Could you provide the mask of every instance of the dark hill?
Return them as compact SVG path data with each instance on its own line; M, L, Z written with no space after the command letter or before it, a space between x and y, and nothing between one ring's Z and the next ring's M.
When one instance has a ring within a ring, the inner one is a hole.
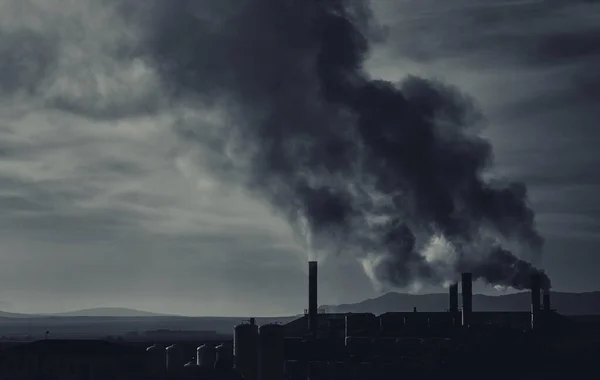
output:
M417 295L390 292L376 298L366 300L353 304L343 304L335 306L327 305L320 307L328 312L368 312L377 314L396 311L412 311L414 306L419 311L445 311L448 306L448 294L440 293ZM551 292L551 304L560 313L566 315L585 315L600 314L600 292L575 293ZM473 311L530 311L530 292L523 292L514 294L496 296L474 295L473 300Z

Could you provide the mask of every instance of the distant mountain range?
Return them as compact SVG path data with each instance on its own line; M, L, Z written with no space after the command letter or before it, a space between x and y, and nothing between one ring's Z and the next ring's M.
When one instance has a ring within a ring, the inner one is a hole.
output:
M321 306L321 309L331 313L366 312L377 314L396 311L412 311L415 306L418 311L443 311L448 309L449 297L447 293L441 293L414 295L391 292L378 297L351 304L343 304L335 306L327 305ZM551 305L560 313L566 315L600 315L600 292L573 293L551 292ZM473 296L473 311L529 311L531 300L529 291L519 293L496 296L490 296L477 294Z
M151 317L172 317L176 315L163 314L143 311L133 309L116 307L104 307L100 308L92 308L62 313L42 314L33 314L13 313L0 311L0 317L7 318L37 318L60 317L121 317L128 318Z
M81 317L91 316L92 317L170 317L176 315L169 314L165 314L142 311L134 309L114 307L105 307L103 308L92 308L69 312L45 315L48 316Z
M324 305L319 308L329 313L367 312L379 315L386 312L403 311L412 311L415 306L418 311L445 311L448 307L448 293L438 293L415 295L391 292L375 298L369 299L354 304ZM0 318L22 318L75 317L91 317L108 318L112 317L131 318L156 317L185 318L175 315L170 315L117 307L104 307L52 314L27 314L13 313L0 311ZM573 293L557 292L551 292L551 305L560 313L566 315L600 315L600 292ZM477 294L473 296L473 311L530 311L530 292L524 292L518 293L496 296L490 296ZM241 317L206 317L202 319L219 320L240 320ZM274 318L259 318L263 320L292 320L294 316Z

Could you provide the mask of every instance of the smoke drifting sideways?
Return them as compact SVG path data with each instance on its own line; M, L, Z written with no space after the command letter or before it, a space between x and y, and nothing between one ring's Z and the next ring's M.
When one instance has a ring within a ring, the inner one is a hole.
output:
M484 173L492 164L492 147L480 134L484 121L472 100L455 88L441 82L410 76L397 83L371 79L363 68L371 40L382 36L366 1L341 0L222 0L218 1L154 0L145 2L145 12L137 12L147 23L146 54L159 72L174 101L192 105L199 110L222 110L218 129L199 122L181 121L176 129L186 143L200 147L202 164L211 168L214 175L231 184L244 186L252 195L267 202L301 234L309 235L312 250L356 255L376 282L386 287L399 288L418 282L441 284L456 280L459 272L470 271L474 277L495 285L528 288L530 274L540 272L547 288L551 284L546 275L519 257L542 252L543 241L536 229L524 184L484 180ZM123 9L131 17L134 7ZM438 255L426 254L437 249Z

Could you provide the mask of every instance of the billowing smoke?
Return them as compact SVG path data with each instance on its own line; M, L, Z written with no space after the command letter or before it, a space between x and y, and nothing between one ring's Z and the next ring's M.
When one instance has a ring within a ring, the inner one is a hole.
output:
M453 280L460 271L471 271L475 277L494 284L527 288L530 274L538 270L517 256L539 252L543 243L535 228L534 214L528 205L526 188L523 184L494 182L484 179L483 173L492 163L492 146L479 135L484 122L470 98L451 86L436 81L410 76L397 83L371 79L362 66L369 52L369 42L382 36L382 29L375 25L367 1L335 0L156 0L146 3L148 12L135 13L135 7L122 9L127 16L143 17L149 26L145 54L158 69L173 98L206 110L221 109L218 129L183 119L177 130L190 145L202 145L202 163L224 180L243 185L251 194L267 202L301 232L310 232L312 250L354 255L359 259L369 259L368 272L380 285L402 287L418 282L440 284ZM432 241L437 241L436 255L430 256ZM440 255L440 238L444 243Z

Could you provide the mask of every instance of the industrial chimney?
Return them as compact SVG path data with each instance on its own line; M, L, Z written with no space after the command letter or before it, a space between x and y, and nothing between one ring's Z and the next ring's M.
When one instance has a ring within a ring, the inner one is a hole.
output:
M454 283L456 284L451 284L449 287L449 312L452 313L458 313L459 309L458 292L458 283Z
M309 333L314 334L316 332L318 300L317 283L317 261L309 261L309 283L308 318L308 327Z
M545 312L550 312L551 310L550 291L548 288L544 288L543 293L543 307Z
M531 311L535 316L539 312L541 307L540 302L541 280L541 276L538 272L531 275Z
M472 273L462 273L461 277L462 287L462 325L466 327L470 325L471 321L472 307Z
M540 302L541 282L541 274L537 273L532 274L530 279L531 285L531 328L536 329L541 326L540 316L541 318L540 312L541 306Z

